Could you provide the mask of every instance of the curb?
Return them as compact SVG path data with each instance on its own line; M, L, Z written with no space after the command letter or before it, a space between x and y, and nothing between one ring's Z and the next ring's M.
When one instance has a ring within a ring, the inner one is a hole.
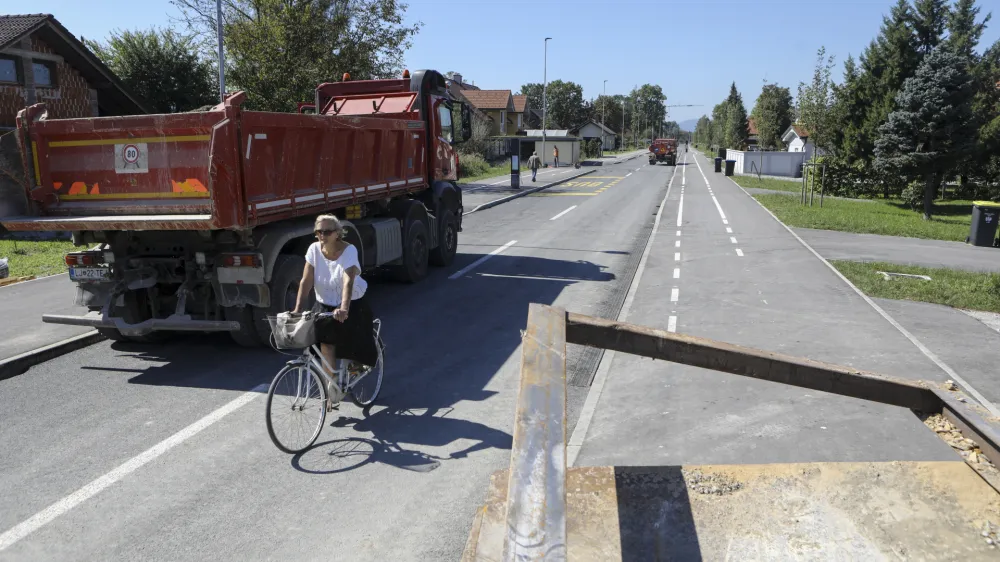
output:
M605 165L612 165L619 164L624 162L629 161L644 155L646 153L642 153L623 158L617 159L613 161L608 162L591 160L586 160L580 163L580 167L601 167Z
M72 337L0 361L0 381L22 374L30 367L101 341L106 338L96 331L87 333Z
M518 198L552 187L588 174L594 173L597 169L592 169L579 174L567 177L559 180L552 183L526 190L485 203L479 205L470 211L463 213L463 217L469 215L478 211L488 209L509 201Z
M12 285L22 282L36 279L36 276L30 275L31 276L9 277L11 278L0 279L0 287Z

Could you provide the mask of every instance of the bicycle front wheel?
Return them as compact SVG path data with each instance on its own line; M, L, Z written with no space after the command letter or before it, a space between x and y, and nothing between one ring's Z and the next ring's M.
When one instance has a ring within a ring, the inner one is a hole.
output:
M326 390L321 377L307 365L287 365L276 376L269 389L266 406L266 424L269 435L276 447L287 453L294 454L304 451L314 443L323 429L326 413Z

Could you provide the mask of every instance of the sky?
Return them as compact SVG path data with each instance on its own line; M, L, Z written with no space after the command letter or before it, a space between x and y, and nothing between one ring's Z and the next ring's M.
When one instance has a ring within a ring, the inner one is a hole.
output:
M850 53L856 57L878 32L883 14L887 14L895 0L736 0L638 1L538 0L532 1L409 0L406 20L423 24L405 56L405 67L455 71L482 89L508 89L516 93L522 84L544 80L544 38L548 36L547 77L580 83L587 99L601 95L606 85L607 94L623 94L644 83L661 85L669 104L700 106L669 108L669 119L682 121L710 113L713 106L727 96L731 82L735 82L749 113L765 81L790 88L794 96L799 82L810 80L820 46L836 57L838 81L843 62ZM167 26L180 14L167 0L30 0L30 12L53 13L72 33L92 39L104 38L111 30ZM983 12L996 11L984 35L979 51L1000 39L1000 0L978 0ZM13 0L0 0L0 13L18 13L12 7L25 5Z

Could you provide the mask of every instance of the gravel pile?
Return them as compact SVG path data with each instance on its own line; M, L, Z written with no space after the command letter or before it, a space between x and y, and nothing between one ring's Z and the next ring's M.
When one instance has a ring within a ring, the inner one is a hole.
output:
M697 470L684 470L683 473L688 489L704 495L727 495L741 489L744 486L739 482L725 475L719 474L705 474Z

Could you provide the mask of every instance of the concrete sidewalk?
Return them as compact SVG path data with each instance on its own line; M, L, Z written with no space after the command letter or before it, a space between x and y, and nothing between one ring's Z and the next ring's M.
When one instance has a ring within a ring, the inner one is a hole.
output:
M948 268L982 272L987 271L1000 273L1000 248L973 246L965 243L924 239L801 228L793 228L795 232L825 258L833 260L876 261L937 268Z
M642 156L648 153L648 149L643 149L641 150L636 150L625 154L619 155L585 159L581 161L581 166L601 166L617 164L623 162Z

